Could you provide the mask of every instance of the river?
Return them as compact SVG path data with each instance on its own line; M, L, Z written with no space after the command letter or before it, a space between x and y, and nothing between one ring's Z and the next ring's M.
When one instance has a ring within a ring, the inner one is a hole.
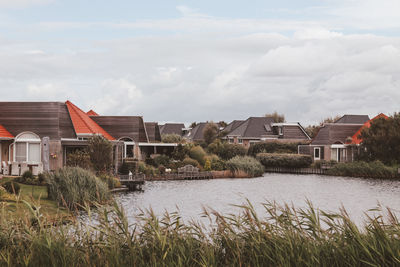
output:
M152 208L157 215L163 214L166 210L170 212L178 211L186 222L191 219L199 220L204 207L208 207L225 214L232 213L238 213L238 208L232 205L245 203L246 199L250 200L262 218L263 208L261 204L267 201L275 201L279 204L287 203L299 208L307 207L306 200L310 200L316 208L326 211L337 211L343 205L352 219L361 225L365 220L365 212L380 205L384 207L389 207L397 213L400 209L400 181L395 181L313 175L301 175L265 173L263 177L248 179L226 179L179 181L158 181L146 182L143 188L144 192L136 192L122 193L115 196L117 200L124 208L132 224L135 220L135 216L143 209Z

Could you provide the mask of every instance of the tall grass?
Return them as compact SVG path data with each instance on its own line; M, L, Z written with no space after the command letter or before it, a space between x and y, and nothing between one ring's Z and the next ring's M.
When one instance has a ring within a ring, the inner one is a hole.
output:
M233 173L238 173L236 172L242 171L249 175L249 176L254 177L261 176L264 172L264 168L262 164L256 159L252 157L248 156L236 156L226 162L226 166L228 170L229 170Z
M213 223L210 229L198 223L183 223L178 213L167 214L158 219L151 210L141 214L137 225L129 225L126 215L117 205L106 208L101 208L97 225L91 226L78 222L65 226L51 226L40 213L40 206L30 209L33 220L11 220L3 211L0 215L0 266L19 266L398 266L400 262L400 224L395 215L389 211L386 223L380 216L373 218L363 227L357 227L344 210L339 213L329 213L317 210L310 204L306 209L296 209L287 205L279 206L273 203L264 203L265 213L262 220L251 205L242 205L240 214L225 216L216 212L204 211L204 216Z
M396 178L400 177L397 171L397 168L386 166L382 162L378 161L370 162L359 161L357 162L345 163L341 163L335 164L332 168L328 169L327 173L328 175L345 176L355 177L376 178L385 179Z
M107 184L106 184L89 171L76 167L66 167L58 170L53 173L48 173L46 176L46 181L48 185L48 196L50 199L58 201L60 205L65 206L71 209L74 209L81 205L92 202L103 202L109 199L110 195Z

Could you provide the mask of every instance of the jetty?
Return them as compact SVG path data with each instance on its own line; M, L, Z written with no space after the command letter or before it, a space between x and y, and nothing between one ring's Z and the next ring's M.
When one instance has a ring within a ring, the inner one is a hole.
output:
M125 186L130 191L141 191L142 189L142 185L144 185L145 181L145 175L143 174L129 174L127 175L119 175L119 179L121 184Z

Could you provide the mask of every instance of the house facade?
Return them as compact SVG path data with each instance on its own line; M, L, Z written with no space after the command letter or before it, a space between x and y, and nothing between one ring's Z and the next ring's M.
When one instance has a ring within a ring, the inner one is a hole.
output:
M308 135L303 127L298 123L275 123L273 117L251 117L244 121L233 121L223 130L228 132L224 138L231 143L242 145L247 148L253 143L264 141L283 142L297 142L308 141L311 139Z
M370 120L367 115L345 115L333 123L328 123L323 125L309 146L299 146L299 153L304 154L310 154L314 161L322 160L329 161L331 160L339 162L351 162L355 160L359 152L359 146L362 142L360 135L362 130L369 127L374 120L381 118L387 118L387 116L383 114L379 114L379 115Z

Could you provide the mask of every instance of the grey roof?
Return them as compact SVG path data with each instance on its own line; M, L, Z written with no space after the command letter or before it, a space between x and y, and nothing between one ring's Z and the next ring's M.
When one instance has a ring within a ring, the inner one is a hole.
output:
M182 136L182 129L186 127L185 126L183 123L167 123L163 125L160 125L160 133L161 135L168 134L176 134Z
M247 138L261 138L262 136L269 135L274 135L274 133L272 129L272 127L265 127L270 125L275 122L273 121L275 120L271 117L250 117L233 130L229 133L228 132L227 136L239 136Z
M340 143L345 144L348 137L351 137L363 126L359 124L339 123L334 123L332 124L326 124L321 128L316 136L311 143L311 145L330 145Z
M245 121L243 120L235 120L233 121L226 126L223 130L224 132L228 133L232 131L242 124Z
M345 115L336 121L334 122L337 123L354 124L363 124L371 119L369 117L368 115Z
M159 127L157 122L145 122L145 126L149 142L161 142L161 137Z
M204 139L203 133L204 129L207 124L208 123L202 122L200 123L199 123L184 136L187 139L194 141L203 141Z

